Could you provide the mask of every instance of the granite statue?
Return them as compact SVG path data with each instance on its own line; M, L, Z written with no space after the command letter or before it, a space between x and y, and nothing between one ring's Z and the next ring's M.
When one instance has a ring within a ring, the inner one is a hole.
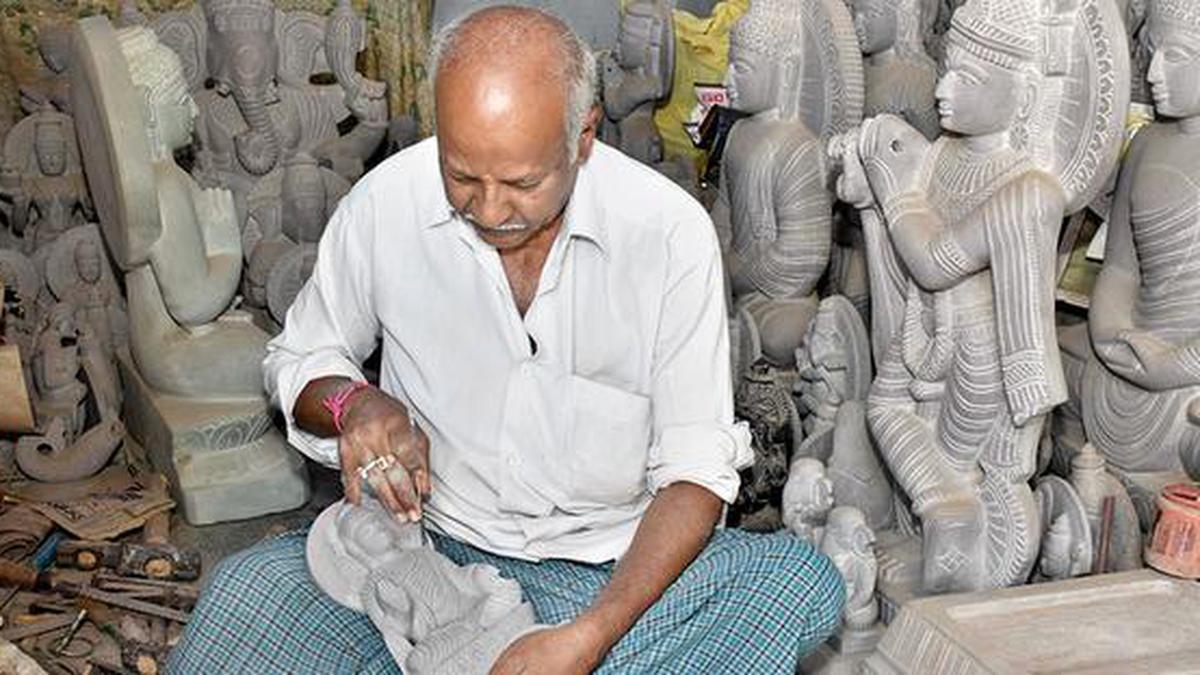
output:
M1186 0L1160 0L1150 3L1149 38L1154 50L1147 77L1159 121L1137 133L1122 169L1108 227L1103 267L1092 293L1088 325L1094 356L1089 360L1079 393L1086 437L1114 470L1124 476L1175 474L1173 479L1156 480L1143 491L1151 504L1163 482L1174 482L1186 467L1200 468L1200 329L1200 123L1200 83L1194 75L1200 64L1200 3Z
M831 246L832 195L827 186L821 138L856 124L862 111L862 69L848 12L840 1L762 0L753 4L734 26L730 38L729 68L725 79L732 107L751 116L735 123L725 144L718 199L711 213L720 239L735 307L747 309L757 325L763 355L775 365L786 368L794 365L794 354L817 307L816 286L827 268Z
M893 323L868 403L868 421L883 457L922 523L922 590L928 593L994 588L1025 582L1036 562L1041 530L1038 509L1029 486L1047 413L1067 396L1054 327L1055 247L1062 217L1090 202L1116 164L1128 102L1129 63L1121 20L1114 4L1101 0L1066 3L970 0L953 14L945 39L944 72L936 91L942 127L952 133L931 144L920 132L894 115L875 117L841 145L846 166L840 189L858 205L874 203L882 215L871 251L871 275L898 285L877 297L872 286L872 314L878 304L898 303L883 312Z
M92 206L81 166L72 117L45 105L16 124L5 139L2 159L0 163L0 196L10 203L9 218L12 236L19 239L22 250L31 252L44 246L69 229L84 224L92 216Z
M242 286L246 302L249 306L267 309L275 322L282 324L288 308L300 288L310 275L321 235L338 202L349 191L350 183L330 169L320 166L313 157L302 153L290 158L257 182L247 197L247 219L242 228L242 247L245 264Z
M318 586L339 604L367 614L381 633L390 652L406 673L431 674L486 673L510 642L538 628L532 606L521 600L521 589L515 581L502 578L493 566L476 564L459 567L432 547L419 523L402 522L369 496L359 507L340 500L319 515L308 536L306 555L311 573Z
M674 72L674 38L671 2L639 0L625 5L622 10L619 37L616 52L602 55L599 65L602 76L602 101L610 132L606 134L607 140L628 155L648 165L653 165L663 161L662 139L653 119L656 106L670 97Z
M839 505L833 507L828 513L825 530L820 543L820 550L834 562L846 585L846 603L843 612L844 630L865 630L875 626L879 615L878 603L875 596L877 565L874 549L875 535L861 511L854 507Z
M1086 508L1073 486L1059 476L1048 475L1038 479L1035 491L1042 526L1039 555L1033 578L1039 581L1056 581L1092 573L1093 563L1093 544L1092 533Z
M261 366L267 335L250 321L248 313L232 309L242 269L241 241L230 191L203 188L175 162L174 151L190 144L197 108L187 89L179 57L143 25L115 30L104 16L78 21L73 42L72 94L82 150L107 247L123 274L128 297L130 358L120 359L127 425L171 481L186 516L195 523L246 517L300 505L307 497L307 484L302 463L273 428L261 384Z
M931 140L936 139L941 130L934 92L937 82L937 65L925 50L923 28L926 24L925 16L931 9L925 0L847 0L854 18L855 33L864 56L865 97L864 117L888 113L898 115Z
M45 248L41 261L44 270L45 284L39 301L44 307L63 302L73 308L75 323L81 333L88 335L103 352L109 361L114 361L118 350L127 346L129 325L126 305L106 256L101 235L95 224L88 224L63 234L52 244Z
M743 528L764 531L778 529L780 523L778 510L784 486L788 478L788 466L793 452L803 437L801 422L787 385L781 381L781 373L761 359L751 364L739 380L735 392L735 416L749 423L755 460L752 466L742 471L742 481L737 498L732 508L733 519Z
M870 347L866 329L856 309L846 298L837 295L823 299L797 354L798 378L794 386L798 409L803 418L804 438L794 453L794 458L811 457L826 464L832 485L834 502L840 506L852 506L862 512L870 529L879 531L891 528L895 523L897 505L893 489L868 430L865 407L872 376Z
M349 180L357 179L387 133L388 119L384 84L364 78L354 67L357 54L365 47L365 26L346 0L341 0L328 18L304 11L282 12L268 0L205 0L189 9L161 14L150 24L161 40L180 55L188 87L199 108L195 175L206 185L221 185L233 190L239 213L244 215L243 202L255 179L272 171L293 152L305 152L330 163L333 169ZM354 127L343 135L339 129L349 125Z

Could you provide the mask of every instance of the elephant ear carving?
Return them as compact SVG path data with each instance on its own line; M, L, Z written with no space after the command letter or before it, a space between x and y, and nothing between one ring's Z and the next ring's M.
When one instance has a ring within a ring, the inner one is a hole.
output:
M330 67L326 59L324 49L326 19L310 12L302 11L276 13L276 38L279 50L278 78L281 83L299 87L307 87L312 75L329 71Z
M189 91L194 92L202 89L208 76L206 58L206 43L207 29L204 16L199 3L189 9L168 12L159 16L152 22L151 26L161 42L176 52L181 61Z

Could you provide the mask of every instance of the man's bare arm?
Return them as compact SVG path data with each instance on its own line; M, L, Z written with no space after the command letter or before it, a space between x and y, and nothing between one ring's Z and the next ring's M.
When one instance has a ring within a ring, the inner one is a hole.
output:
M722 501L710 491L695 484L679 482L660 490L651 503L639 526L629 549L617 566L611 579L592 605L572 623L529 635L510 646L494 666L492 673L498 675L526 672L584 673L597 668L611 648L629 631L644 612L654 604L704 548L722 512Z

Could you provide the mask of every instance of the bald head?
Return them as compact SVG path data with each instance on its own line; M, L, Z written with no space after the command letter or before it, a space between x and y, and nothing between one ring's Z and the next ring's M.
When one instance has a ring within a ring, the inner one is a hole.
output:
M435 36L431 52L430 66L439 105L449 98L441 96L445 85L458 90L472 89L477 92L475 103L487 106L499 115L501 106L536 105L562 115L566 146L573 163L577 149L577 141L595 102L597 73L595 59L587 44L557 17L537 9L499 5L472 12L447 25Z

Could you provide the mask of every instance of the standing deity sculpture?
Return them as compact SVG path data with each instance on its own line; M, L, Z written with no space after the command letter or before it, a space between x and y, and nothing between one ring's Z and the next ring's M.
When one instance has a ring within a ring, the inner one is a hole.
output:
M326 224L338 202L349 191L350 183L331 170L321 167L313 157L301 153L289 159L255 184L247 199L247 218L242 230L242 247L246 265L243 286L246 301L249 306L267 309L274 320L281 325L292 301L311 273L316 258L317 246Z
M168 473L187 517L197 523L253 515L298 505L308 496L302 464L272 427L261 387L261 365L267 337L244 312L230 311L242 272L241 240L230 191L203 188L174 161L174 151L190 144L197 107L188 92L179 57L146 27L134 26L116 31L104 17L91 17L76 24L71 88L84 157L107 246L123 273L128 296L130 361L120 362L127 392L130 430L151 452L159 469Z
M831 246L832 197L827 185L821 139L858 123L862 108L862 69L849 14L841 0L756 0L732 28L726 82L732 107L750 116L734 124L724 150L719 193L712 215L724 254L735 311L745 309L757 325L763 355L776 366L789 367L818 304L816 288L828 264Z
M639 0L627 4L622 10L619 37L616 51L602 56L599 64L602 75L602 100L608 124L606 139L626 154L648 165L663 162L662 138L653 120L655 107L671 95L674 70L674 35L671 3L663 0Z
M20 238L22 250L31 252L44 246L69 229L88 221L92 208L80 162L73 121L70 116L54 110L48 103L15 125L5 140L0 167L0 196L11 202L9 218L13 236Z
M1156 0L1150 4L1149 35L1153 53L1147 78L1159 121L1137 133L1122 169L1108 227L1104 263L1093 291L1088 326L1094 350L1080 388L1085 435L1114 470L1127 476L1181 472L1185 467L1200 478L1200 78L1200 3L1195 0Z
M879 449L922 523L922 589L928 593L1001 587L1025 581L1036 561L1041 530L1038 509L1028 482L1034 472L1046 413L1067 397L1054 327L1055 247L1062 217L1090 202L1116 164L1128 101L1129 64L1117 7L1105 0L1045 3L1035 0L970 0L955 12L944 41L944 73L936 90L942 127L951 133L931 145L921 133L895 116L878 116L838 143L846 169L838 186L846 201L882 211L870 250L871 276L886 280L891 292L876 296L872 279L872 314L882 303L892 323L868 404L868 420Z
M188 87L200 109L197 127L198 143L194 173L204 184L225 186L233 191L239 214L244 216L244 201L255 180L279 166L291 152L305 152L329 163L335 171L349 180L356 179L387 133L388 121L385 84L364 78L355 68L356 57L366 46L365 26L346 0L341 0L329 18L302 11L282 12L268 0L204 0L190 9L163 14L152 22L153 30L180 55ZM334 82L315 84L324 74ZM340 129L353 122L353 128L343 135Z
M479 564L459 566L435 550L419 523L402 522L369 496L358 507L340 500L318 516L307 538L306 559L316 584L337 603L366 614L380 631L391 655L407 672L422 674L485 673L508 645L526 633L545 627L536 625L533 607L522 599L518 583L501 577L494 566Z
M44 308L60 302L73 308L75 322L80 332L93 340L111 362L117 351L128 343L128 319L125 304L105 254L101 235L95 224L89 224L64 234L44 250L45 255L41 257L45 280L45 285L40 303Z
M932 141L941 131L934 93L937 81L937 65L925 50L923 29L928 15L937 9L926 0L847 0L854 18L855 33L864 56L865 99L863 116L868 117L889 113L900 116Z

